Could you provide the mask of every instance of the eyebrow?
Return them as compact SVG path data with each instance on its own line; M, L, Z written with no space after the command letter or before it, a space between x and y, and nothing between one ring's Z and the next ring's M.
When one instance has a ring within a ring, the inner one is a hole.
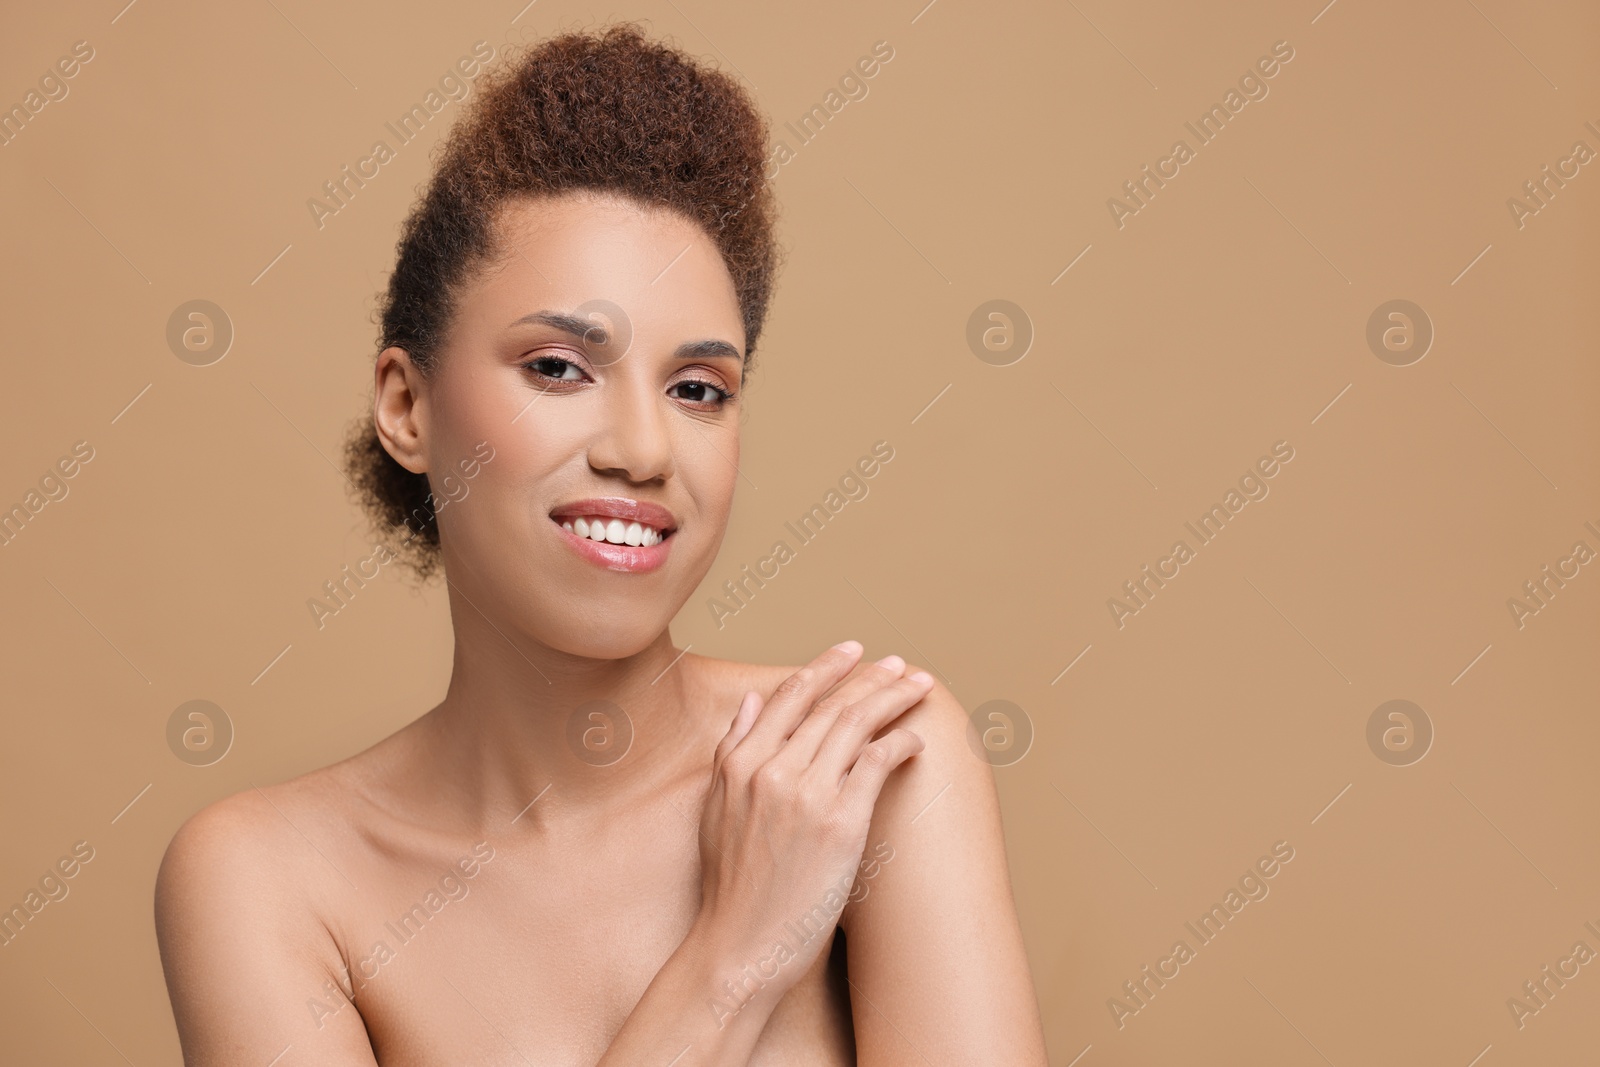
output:
M593 322L567 312L544 310L525 315L509 324L511 328L527 324L541 324L550 326L581 340L597 325ZM705 339L681 343L673 352L673 357L681 359L730 358L742 362L743 358L738 349L729 342L718 339Z

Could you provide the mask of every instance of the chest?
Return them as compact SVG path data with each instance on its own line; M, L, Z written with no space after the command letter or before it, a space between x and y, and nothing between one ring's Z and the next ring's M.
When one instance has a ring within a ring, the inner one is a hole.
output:
M699 909L701 869L694 827L662 823L641 834L595 835L592 840L543 844L512 838L490 843L493 855L464 866L438 858L396 866L382 881L383 889L352 898L339 934L357 1009L384 1066L437 1063L591 1065L599 1059L656 974L682 941ZM826 955L785 994L758 1044L752 1063L844 1064L854 1062L841 954Z

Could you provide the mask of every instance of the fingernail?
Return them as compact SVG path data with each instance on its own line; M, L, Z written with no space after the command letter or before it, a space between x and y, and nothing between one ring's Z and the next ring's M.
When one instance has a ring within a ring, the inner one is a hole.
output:
M848 640L832 646L833 648L853 654L861 651L863 646L857 641L853 640Z
M876 665L891 671L903 670L905 664L904 660L897 655L891 655L879 660Z
M933 679L931 675L924 671L919 671L910 675L910 680L914 681L920 684L932 683Z

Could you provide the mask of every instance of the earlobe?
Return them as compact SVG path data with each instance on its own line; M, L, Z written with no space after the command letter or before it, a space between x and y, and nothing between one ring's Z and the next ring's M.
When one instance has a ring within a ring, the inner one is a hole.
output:
M379 355L375 368L373 418L379 440L392 458L412 473L424 473L428 468L426 449L427 411L426 381L408 353L399 347L389 347Z

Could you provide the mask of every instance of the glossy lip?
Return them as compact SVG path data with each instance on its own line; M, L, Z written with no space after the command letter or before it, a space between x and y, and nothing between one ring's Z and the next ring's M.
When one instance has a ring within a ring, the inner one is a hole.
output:
M590 498L559 506L550 512L550 517L559 534L577 554L590 562L610 570L633 573L646 573L657 569L666 562L677 527L675 517L663 506L649 502L623 498ZM596 516L653 526L663 535L663 541L651 546L616 545L579 536L561 526L563 520Z
M677 529L676 519L671 512L663 506L649 502L617 497L584 499L559 506L550 512L550 517L559 524L564 519L575 519L579 517L602 516L627 521L637 521L644 525L652 526L665 536Z

